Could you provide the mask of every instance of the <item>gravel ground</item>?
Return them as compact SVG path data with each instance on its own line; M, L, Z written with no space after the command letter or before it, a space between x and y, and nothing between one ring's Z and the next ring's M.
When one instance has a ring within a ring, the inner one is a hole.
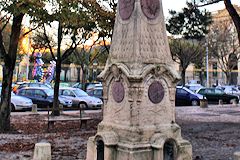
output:
M51 143L52 149L52 160L84 160L86 155L86 146L88 137L92 136L96 134L97 125L102 119L100 112L94 111L95 112L88 111L87 115L92 117L94 120L89 121L87 127L79 128L79 122L72 121L61 123L59 122L55 124L54 128L51 128L50 132L47 131L47 123L42 119L46 118L46 114L40 114L34 115L27 112L11 114L11 119L12 129L11 133L5 134L0 134L0 160L30 160L33 156L34 144L41 141L47 141ZM192 107L176 107L176 122L182 127L182 136L186 139L190 141L193 147L193 159L210 160L232 160L234 151L240 151L240 106L220 106L209 106L208 108Z
M176 119L177 123L181 126L182 132L182 136L186 139L190 141L193 147L193 159L212 160L232 160L234 152L240 151L240 106L210 106L209 108L191 107L180 107L176 108Z

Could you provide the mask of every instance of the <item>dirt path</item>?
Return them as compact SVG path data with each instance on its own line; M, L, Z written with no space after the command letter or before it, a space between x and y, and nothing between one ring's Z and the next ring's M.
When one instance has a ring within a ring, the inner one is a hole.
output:
M19 115L16 113L11 116L13 132L9 134L0 134L0 160L28 160L32 159L34 147L34 144L41 141L47 141L51 143L52 147L52 160L84 160L86 155L86 146L88 137L95 135L98 123L101 121L101 113L88 113L94 120L89 121L88 126L85 128L79 129L79 122L75 121L63 122L57 122L54 128L47 132L47 123L43 120L47 116L43 114L34 115L26 113ZM216 106L212 106L205 109L197 107L176 107L176 120L182 129L182 136L186 139L190 141L193 147L193 159L197 158L204 160L232 160L234 151L240 151L240 107L226 106L222 107Z

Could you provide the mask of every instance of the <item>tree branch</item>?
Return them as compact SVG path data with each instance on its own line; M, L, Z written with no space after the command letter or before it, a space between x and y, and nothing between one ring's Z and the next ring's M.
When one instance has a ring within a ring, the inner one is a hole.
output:
M47 35L45 25L43 25L44 33L44 35L46 39L48 48L50 49L50 52L53 59L56 60L55 55L54 55L52 47L50 43L49 37Z
M204 4L198 5L195 3L195 6L198 7L203 7L209 5L211 5L222 1L224 0L211 0L213 1L208 1L208 2Z

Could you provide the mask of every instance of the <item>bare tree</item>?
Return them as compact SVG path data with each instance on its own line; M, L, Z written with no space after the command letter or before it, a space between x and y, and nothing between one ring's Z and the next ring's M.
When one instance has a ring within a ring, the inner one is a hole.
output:
M234 75L234 71L233 70L237 69L237 63L240 57L240 47L238 41L237 42L238 36L236 30L232 22L230 21L222 21L218 23L214 23L211 27L210 32L208 36L209 47L210 53L212 57L213 58L217 59L218 65L218 66L224 73L226 77L227 81L226 83L229 84L233 83L233 79L232 75Z
M205 6L208 5L212 5L216 3L223 2L224 2L226 8L233 21L234 24L237 31L238 36L238 40L240 43L240 17L237 11L231 1L232 0L192 0L195 5L199 7Z

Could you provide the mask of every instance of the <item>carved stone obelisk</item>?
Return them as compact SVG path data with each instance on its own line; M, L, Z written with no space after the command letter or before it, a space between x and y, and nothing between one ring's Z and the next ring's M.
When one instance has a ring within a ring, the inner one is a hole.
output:
M161 0L119 0L112 42L108 60L104 70L99 76L103 82L104 96L103 119L98 128L97 134L93 137L89 138L87 152L87 160L188 160L192 159L192 149L191 144L187 141L182 139L180 127L175 122L175 89L179 76L176 71L172 66L173 62L171 58L165 26Z

